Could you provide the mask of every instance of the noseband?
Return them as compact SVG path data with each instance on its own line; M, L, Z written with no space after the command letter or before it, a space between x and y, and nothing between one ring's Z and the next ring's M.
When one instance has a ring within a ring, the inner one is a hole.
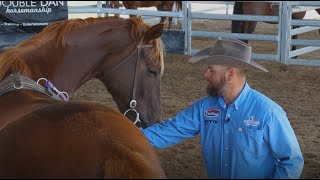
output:
M124 116L125 115L130 111L132 111L136 113L136 118L134 122L135 125L137 125L138 121L141 125L141 120L140 120L138 111L135 109L137 105L137 102L135 98L136 91L137 77L136 73L137 73L139 66L138 58L139 59L140 59L141 53L142 48L151 47L153 47L153 45L142 45L141 46L142 42L141 40L140 42L136 47L134 51L124 60L110 70L109 73L118 67L123 63L127 61L131 56L137 52L136 65L135 71L134 74L134 79L132 93L132 98L129 104L130 108L124 112Z

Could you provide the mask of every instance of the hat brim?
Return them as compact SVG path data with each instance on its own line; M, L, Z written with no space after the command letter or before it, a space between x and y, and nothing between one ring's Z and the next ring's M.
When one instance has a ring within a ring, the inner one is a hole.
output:
M211 47L204 49L195 54L194 56L189 58L188 61L191 63L213 64L228 66L230 66L242 69L258 72L268 72L268 70L258 63L252 60L249 61L251 62L246 62L242 60L230 56L220 55L213 55L209 56L204 54L209 54L208 51L209 53L212 49L212 47Z

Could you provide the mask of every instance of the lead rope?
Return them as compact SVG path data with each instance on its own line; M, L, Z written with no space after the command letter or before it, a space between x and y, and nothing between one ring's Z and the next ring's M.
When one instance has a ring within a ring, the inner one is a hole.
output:
M53 88L54 86L49 90L49 86L47 87L41 85L32 79L28 77L18 73L12 73L3 79L0 83L0 96L7 93L11 91L22 89L26 89L41 93L49 96L57 100L67 100L70 98L69 97L66 93L67 97L63 98L62 94L65 94L65 92L61 92L59 91L55 88ZM51 89L55 89L58 94L52 92ZM39 82L41 78L37 81Z
M64 101L68 101L69 100L69 96L67 92L62 92L57 89L53 84L53 83L48 80L45 78L39 78L37 81L37 83L38 85L41 80L45 80L46 81L44 86L45 88L46 93L48 93L51 97L52 95L52 90L54 90L60 98L64 100Z

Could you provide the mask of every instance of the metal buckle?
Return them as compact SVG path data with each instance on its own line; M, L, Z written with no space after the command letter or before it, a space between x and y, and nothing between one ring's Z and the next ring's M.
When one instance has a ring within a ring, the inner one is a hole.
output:
M133 109L135 108L137 104L136 100L131 100L130 104L130 108Z
M132 108L133 109L129 109L123 114L125 115L128 113L126 112L133 111L136 113L136 118L134 122L133 123L135 124L139 122L141 123L141 120L139 118L139 114L136 110ZM130 105L131 107L131 102Z
M20 84L20 87L17 87L15 82L13 85L13 87L16 89L22 89L23 87L23 83L22 82L18 83Z

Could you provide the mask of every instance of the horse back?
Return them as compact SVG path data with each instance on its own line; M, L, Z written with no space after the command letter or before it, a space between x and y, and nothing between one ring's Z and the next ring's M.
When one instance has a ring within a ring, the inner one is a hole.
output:
M277 16L279 15L279 3L273 2L236 2L234 6L234 11L237 11L238 9L242 9L242 12L236 13L239 14L260 15ZM292 13L292 18L295 19L303 19L306 13L306 11L300 11L302 12L298 12Z
M126 9L136 9L140 7L154 7L152 6L156 7L160 6L162 3L162 1L122 1L124 6L125 6Z
M36 110L10 123L0 130L0 177L3 178L164 178L165 176L155 151L137 127L128 119L117 111L98 104L69 102L65 103L61 102L56 103Z

